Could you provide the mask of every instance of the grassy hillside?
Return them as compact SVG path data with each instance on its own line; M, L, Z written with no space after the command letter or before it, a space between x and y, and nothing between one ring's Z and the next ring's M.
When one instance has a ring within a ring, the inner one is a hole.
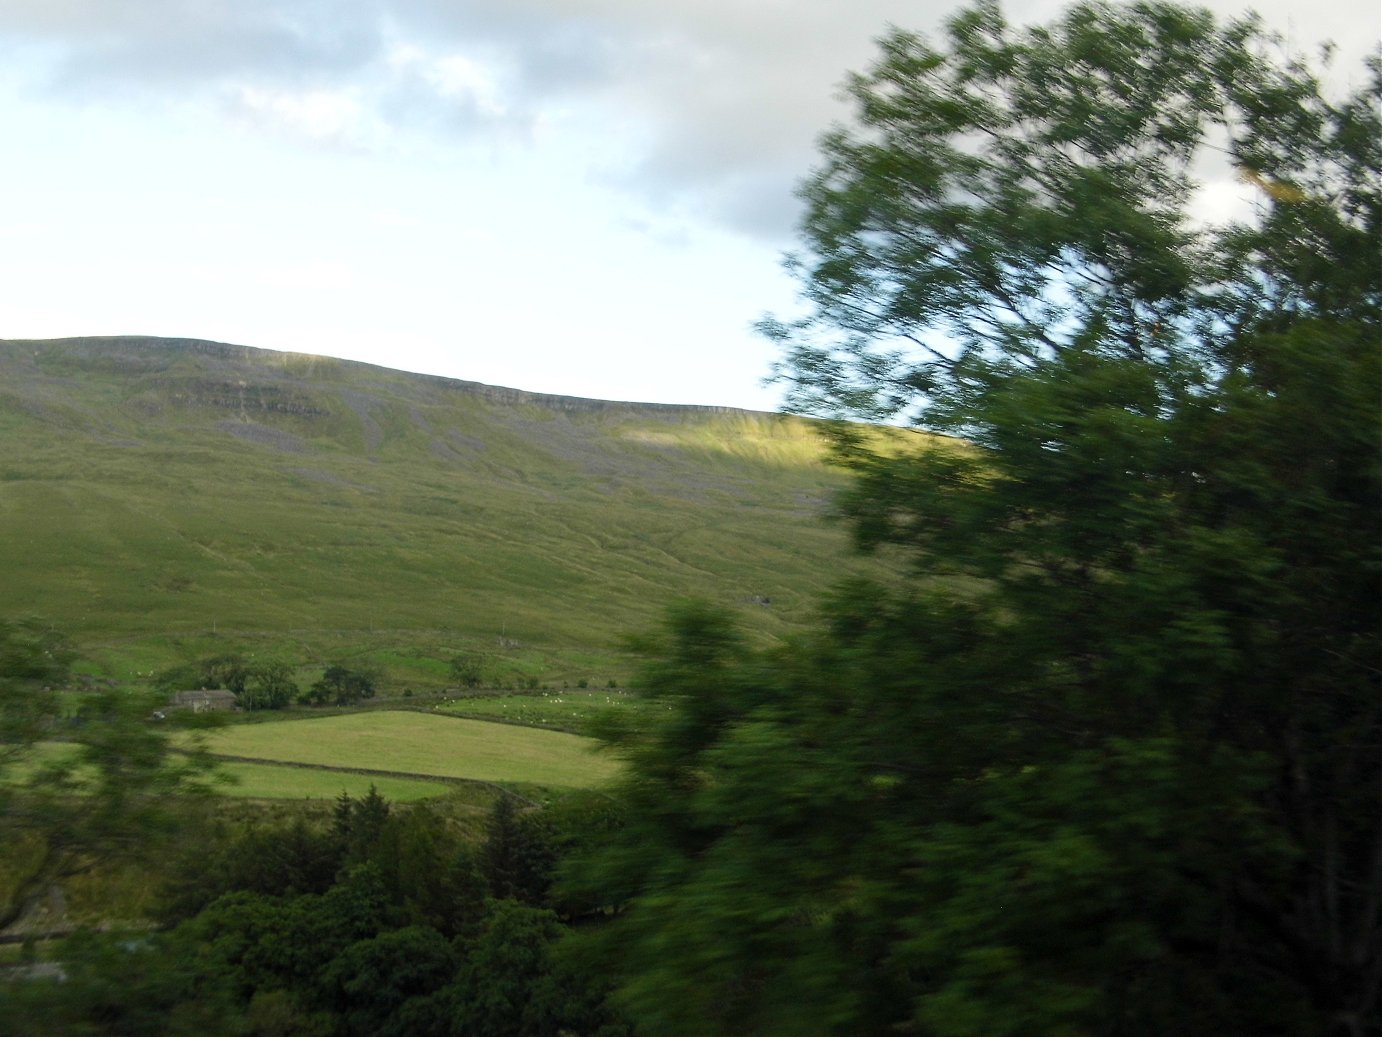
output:
M400 681L442 683L449 652L483 650L510 673L555 680L604 679L619 668L617 646L623 634L647 628L668 601L688 594L746 608L757 631L770 638L788 629L847 565L844 534L821 520L840 475L823 465L820 437L807 421L725 409L625 404L542 396L333 360L197 341L115 338L0 342L0 612L43 615L71 633L111 676L123 679L182 658L237 649L301 663L365 656Z

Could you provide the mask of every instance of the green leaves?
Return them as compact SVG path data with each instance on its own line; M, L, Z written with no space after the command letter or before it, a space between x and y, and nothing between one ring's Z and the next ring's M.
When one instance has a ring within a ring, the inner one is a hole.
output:
M53 689L65 683L74 654L63 637L40 620L31 618L19 620L0 619L0 778L4 767L28 753L33 743L54 720L59 712L59 700Z
M881 61L848 84L859 124L824 137L822 165L804 185L806 251L794 264L815 313L783 335L793 351L781 370L797 404L823 414L892 415L967 434L974 431L969 391L999 370L1025 370L1073 347L1141 360L1221 344L1225 327L1201 320L1210 301L1236 323L1291 305L1335 312L1364 303L1376 315L1378 255L1365 236L1378 233L1377 82L1337 106L1321 97L1309 69L1294 64L1278 67L1257 56L1263 33L1251 23L1217 27L1207 13L1160 4L1077 6L1054 25L1018 32L1006 25L996 5L986 4L953 18L944 50L917 35L896 30L883 40ZM1218 134L1227 134L1230 159L1269 190L1255 228L1191 220L1191 204ZM921 394L893 391L915 375L907 369L938 369ZM1193 325L1216 341L1186 341ZM1259 279L1252 268L1271 270L1272 282Z
M340 706L353 704L363 699L373 698L378 680L378 674L368 669L355 669L339 664L333 664L325 669L321 678L310 686L309 690L299 697L300 702L312 705L334 704Z
M58 634L37 621L0 621L0 846L4 876L0 889L0 929L9 927L54 886L112 860L134 860L166 849L168 838L177 828L191 797L203 791L210 762L194 754L170 757L165 736L147 723L153 703L131 692L110 689L79 691L68 686L69 667L75 655Z
M672 709L666 725L615 743L629 761L625 828L574 877L602 879L616 914L595 941L622 975L625 1003L657 1033L1157 1034L1161 1032L1367 1033L1382 1012L1374 979L1382 965L1382 753L1382 460L1378 459L1382 290L1377 64L1358 96L1333 102L1304 63L1272 60L1262 28L1160 3L1076 5L1050 26L1017 30L988 2L955 16L942 43L897 30L882 39L879 63L847 85L857 119L823 137L821 165L804 186L803 252L790 264L812 313L797 324L767 321L797 406L834 417L885 418L960 437L903 444L841 428L836 453L856 479L839 504L860 545L899 563L896 585L841 587L814 633L779 652L750 652L711 614L677 614L643 682ZM1261 197L1250 222L1205 219L1197 179L1228 160Z

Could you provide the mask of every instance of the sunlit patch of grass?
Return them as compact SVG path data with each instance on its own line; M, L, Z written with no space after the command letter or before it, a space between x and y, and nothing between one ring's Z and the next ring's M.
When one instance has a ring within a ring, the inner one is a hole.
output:
M449 777L497 782L522 782L551 787L589 787L611 780L619 770L616 762L596 752L595 742L571 734L409 711L372 711L304 720L237 725L205 734L207 751L217 754L271 761L294 762L394 772L410 775Z
M665 710L664 706L628 692L615 689L551 689L545 691L516 694L459 697L445 703L441 708L461 716L498 719L515 724L582 732L594 722L611 714L619 716L623 722L636 724Z

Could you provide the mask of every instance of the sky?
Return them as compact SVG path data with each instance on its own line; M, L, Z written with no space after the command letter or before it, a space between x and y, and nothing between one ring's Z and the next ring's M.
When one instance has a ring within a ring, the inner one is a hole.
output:
M846 72L866 68L888 23L934 33L957 5L899 0L0 0L0 338L141 334L209 339L353 360L534 391L604 399L778 409L783 391L765 384L776 348L751 330L760 316L796 312L796 289L780 262L795 243L796 185L812 168L817 136L846 114L837 92ZM1266 0L1255 8L1299 50L1330 38L1341 46L1336 67L1353 70L1380 35L1377 0ZM1048 22L1064 6L1052 0L1012 0L1004 9L1014 22ZM1236 16L1244 8L1214 0L1214 10Z

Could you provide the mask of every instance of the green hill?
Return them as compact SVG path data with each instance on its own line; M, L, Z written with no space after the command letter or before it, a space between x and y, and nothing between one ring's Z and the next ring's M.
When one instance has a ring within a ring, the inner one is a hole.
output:
M628 404L539 395L317 357L190 340L100 338L0 342L0 611L43 616L69 632L107 675L124 679L180 659L231 649L273 655L299 664L362 655L383 666L395 682L443 683L449 653L481 650L508 674L558 680L620 672L619 639L653 624L666 602L688 594L746 608L753 628L765 638L783 634L848 564L844 533L821 519L840 474L825 466L817 429L800 419L719 408Z

